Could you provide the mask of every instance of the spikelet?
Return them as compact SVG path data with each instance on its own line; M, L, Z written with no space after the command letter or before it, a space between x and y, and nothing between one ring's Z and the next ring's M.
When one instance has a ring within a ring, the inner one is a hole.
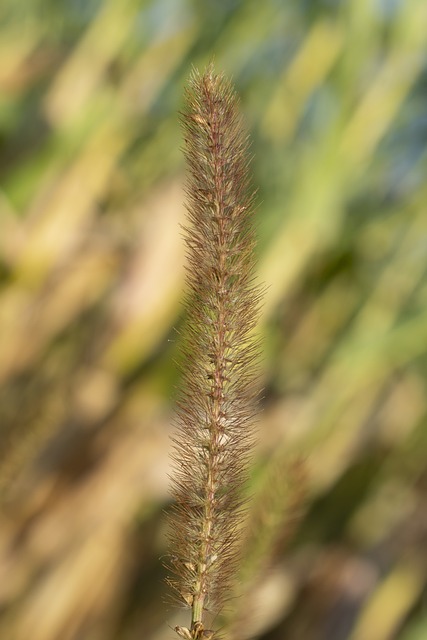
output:
M186 106L182 116L188 177L186 192L189 224L185 231L188 294L186 298L187 326L182 352L183 388L178 406L177 433L174 440L172 490L175 503L171 513L170 532L171 555L169 564L172 574L168 581L180 598L192 611L190 628L176 627L178 635L192 639L214 637L214 632L205 628L206 610L218 612L224 603L238 561L236 540L242 517L242 490L253 442L253 422L256 411L258 345L254 335L261 293L254 283L254 265L253 194L249 193L248 176L247 136L243 132L238 100L230 83L210 66L202 76L193 71L186 94Z

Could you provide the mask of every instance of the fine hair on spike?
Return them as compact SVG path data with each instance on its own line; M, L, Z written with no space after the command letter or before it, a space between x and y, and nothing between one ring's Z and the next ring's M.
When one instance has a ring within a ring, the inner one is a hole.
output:
M192 640L217 637L214 630L207 628L207 612L219 612L227 598L238 560L238 541L244 507L242 492L253 447L254 433L253 423L256 416L259 346L253 332L258 320L261 291L254 281L254 261L253 194L250 190L248 170L248 138L244 130L237 97L231 84L210 65L202 75L193 69L185 95L185 106L182 114L187 170L186 199L188 223L184 230L187 253L187 292L185 303L187 322L181 350L182 387L178 404L175 435L173 441L172 495L174 500L169 523L170 554L167 566L170 573L168 582L180 602L191 609L189 627L175 627L178 636Z

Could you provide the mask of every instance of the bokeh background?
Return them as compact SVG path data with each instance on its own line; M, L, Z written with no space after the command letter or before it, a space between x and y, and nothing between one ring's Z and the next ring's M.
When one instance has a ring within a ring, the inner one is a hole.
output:
M304 466L304 490L298 492L298 511L283 521L293 532L276 553L254 596L259 613L241 633L271 640L422 640L427 638L427 426L426 421L427 269L427 3L423 0L223 0L1 0L0 23L0 637L9 640L165 640L173 637L177 613L164 607L161 556L166 554L163 511L168 507L168 449L178 377L174 363L178 348L184 273L182 236L184 171L178 115L184 85L192 66L202 69L214 54L216 67L234 79L252 140L254 185L258 187L259 278L267 287L260 331L263 337L262 385L264 389L255 465L267 467L273 459L279 484L292 488L286 474L294 459Z

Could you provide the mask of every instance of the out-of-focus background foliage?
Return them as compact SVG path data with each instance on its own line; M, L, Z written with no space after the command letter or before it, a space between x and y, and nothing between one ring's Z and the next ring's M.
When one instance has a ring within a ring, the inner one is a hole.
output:
M278 467L278 485L288 486L286 470L294 457L304 462L307 487L293 536L258 586L253 599L256 616L245 616L254 635L272 640L421 640L427 638L427 427L426 423L427 267L427 3L423 0L246 0L2 0L0 11L0 478L0 637L6 640L162 640L173 637L176 612L164 608L161 557L165 552L163 510L168 506L168 450L177 375L175 365L183 283L183 163L178 113L191 64L202 69L214 54L216 67L234 79L253 141L254 185L258 186L259 277L267 286L261 331L265 337L262 378L264 393L257 460Z

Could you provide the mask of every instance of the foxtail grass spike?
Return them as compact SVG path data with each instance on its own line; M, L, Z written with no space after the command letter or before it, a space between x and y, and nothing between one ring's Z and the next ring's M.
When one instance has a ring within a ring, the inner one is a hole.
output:
M207 628L208 612L218 613L223 605L236 570L239 529L243 520L242 486L245 481L253 443L253 423L256 412L258 344L253 332L257 322L261 291L254 281L253 193L249 190L248 167L248 139L243 129L238 100L231 84L210 65L203 75L193 71L186 94L186 104L182 116L188 177L186 191L189 224L184 230L187 253L187 326L182 349L182 391L178 406L177 431L174 439L172 485L174 502L170 525L171 554L169 564L171 575L168 580L179 600L191 609L190 627L175 627L178 636L191 640L215 638L215 632Z

